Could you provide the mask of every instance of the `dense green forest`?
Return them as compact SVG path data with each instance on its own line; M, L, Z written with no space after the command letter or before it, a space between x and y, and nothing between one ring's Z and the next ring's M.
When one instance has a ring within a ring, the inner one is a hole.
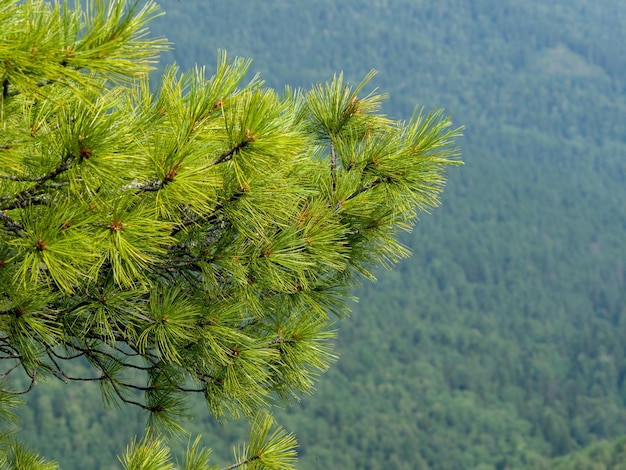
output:
M624 468L624 439L626 432L626 205L626 56L618 52L626 42L626 3L616 0L387 0L224 2L163 0L166 15L153 25L153 33L169 37L175 49L163 56L163 63L176 61L186 69L196 63L214 67L217 48L254 59L254 67L270 86L280 89L286 84L307 87L342 70L355 83L371 68L381 71L374 84L391 95L384 110L395 117L409 118L415 106L445 107L466 130L461 144L465 166L451 172L441 208L426 216L404 241L414 253L393 272L379 272L377 284L363 284L350 319L339 323L338 362L320 380L316 394L277 414L278 422L299 436L300 469L423 469ZM142 433L142 416L134 410L104 410L97 387L48 383L36 386L23 412L23 436L65 469L117 468L115 458L133 434ZM218 461L230 454L231 443L244 438L245 425L211 424L199 404L189 431L202 435Z

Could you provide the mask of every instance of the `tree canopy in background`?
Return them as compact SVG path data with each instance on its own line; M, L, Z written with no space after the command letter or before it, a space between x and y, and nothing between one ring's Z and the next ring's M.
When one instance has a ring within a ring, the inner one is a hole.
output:
M185 73L170 65L154 87L147 74L166 41L150 37L145 25L158 14L156 4L89 1L84 8L59 2L8 0L0 5L0 127L0 356L3 365L2 416L9 422L16 399L49 378L69 382L97 382L106 403L135 406L147 413L148 438L132 444L121 459L124 468L165 468L170 457L160 432L183 432L182 420L189 416L188 395L202 395L213 418L246 417L253 421L250 442L237 453L234 465L255 468L290 468L295 456L295 437L279 429L271 433L270 406L312 392L315 379L332 361L333 320L344 315L350 289L380 266L390 267L409 253L397 240L398 231L410 229L419 212L437 206L446 166L458 162L454 140L461 132L440 109L428 113L418 109L409 121L395 121L378 112L384 94L364 91L373 73L353 87L341 75L307 90L287 88L279 94L255 76L244 82L251 61L220 56L214 72L198 66ZM7 436L4 457L15 468L39 459ZM208 453L195 443L187 453L183 468L208 468Z

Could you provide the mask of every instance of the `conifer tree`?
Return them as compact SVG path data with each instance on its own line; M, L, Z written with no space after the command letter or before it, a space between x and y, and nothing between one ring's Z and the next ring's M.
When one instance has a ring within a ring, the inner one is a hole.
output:
M375 73L353 87L341 75L307 90L285 89L281 94L264 86L258 76L246 81L251 61L219 55L216 69L210 74L202 66L182 73L175 64L165 69L157 86L147 76L167 41L150 37L145 25L160 12L154 3L89 0L84 8L61 1L3 0L0 4L0 349L1 367L0 416L7 430L18 399L43 379L99 382L104 402L140 407L147 412L147 437L130 445L120 460L124 469L174 468L163 433L182 431L189 395L203 395L209 413L217 419L245 417L252 421L250 443L240 449L231 468L291 469L295 459L295 437L280 429L272 431L271 405L312 392L315 379L332 362L333 321L346 315L350 290L361 278L371 279L377 266L389 267L409 253L396 239L397 231L410 229L418 213L437 206L446 167L459 162L454 140L460 134L442 110L416 112L410 122L395 121L379 113L384 94L363 91ZM12 468L54 468L5 434L3 442L3 465ZM182 469L212 468L208 452L196 443L190 447ZM73 377L71 362L89 363L91 374ZM26 389L16 390L10 378L21 373L28 377Z

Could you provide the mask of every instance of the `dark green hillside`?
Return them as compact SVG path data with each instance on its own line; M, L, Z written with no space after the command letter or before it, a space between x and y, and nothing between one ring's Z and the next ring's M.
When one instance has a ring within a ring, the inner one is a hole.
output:
M381 71L374 84L392 95L384 108L392 116L409 118L415 105L444 106L466 130L461 144L465 166L451 173L442 206L427 217L404 240L415 254L394 272L380 272L378 284L364 284L350 319L339 324L338 363L320 380L317 393L278 415L278 422L298 434L302 469L478 469L551 468L551 458L577 451L593 443L626 435L626 277L626 57L620 52L626 42L626 3L615 0L392 0L222 2L165 0L163 6L167 13L152 29L174 41L176 49L163 59L188 67L197 62L213 67L217 49L255 58L254 67L274 88L289 84L306 87L341 70L356 82L372 67ZM66 468L96 468L92 456L117 451L138 426L125 412L113 411L101 422L97 389L40 386L33 395L24 421L25 435ZM213 428L200 414L191 426L220 457L230 454L231 428ZM595 448L570 458L593 459ZM70 445L68 433L81 436Z
M546 463L541 469L550 470L620 470L626 468L626 438L622 437L613 441L603 441L596 443L581 451L571 453L563 457L556 458Z

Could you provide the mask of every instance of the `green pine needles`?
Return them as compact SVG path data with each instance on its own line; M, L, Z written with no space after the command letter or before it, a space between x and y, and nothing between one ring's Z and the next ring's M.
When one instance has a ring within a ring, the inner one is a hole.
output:
M395 235L413 225L419 212L436 206L447 166L459 163L454 140L461 133L441 111L417 112L409 122L398 122L378 113L383 96L375 91L362 95L374 72L353 88L340 75L307 91L288 89L281 94L264 87L258 76L244 84L251 61L220 56L212 76L202 68L182 73L175 65L167 68L154 92L147 74L166 41L149 37L145 25L159 13L153 2L88 1L85 9L62 2L3 0L0 7L0 350L5 387L0 394L0 416L9 419L15 396L29 391L40 378L99 381L106 402L139 406L148 413L148 438L132 444L120 462L128 469L175 468L160 432L182 432L181 419L188 415L186 400L191 393L204 395L209 412L217 419L245 416L253 421L250 443L239 450L232 468L291 469L295 459L295 438L281 430L271 432L272 419L265 412L276 402L313 392L314 380L332 361L333 318L345 315L351 286L381 265L389 267L407 254ZM6 438L5 465L19 467L19 458L45 469L49 465ZM181 468L210 468L208 452L194 444ZM78 360L90 363L92 375L74 377L68 364ZM26 375L30 383L24 391L10 387L10 374Z

